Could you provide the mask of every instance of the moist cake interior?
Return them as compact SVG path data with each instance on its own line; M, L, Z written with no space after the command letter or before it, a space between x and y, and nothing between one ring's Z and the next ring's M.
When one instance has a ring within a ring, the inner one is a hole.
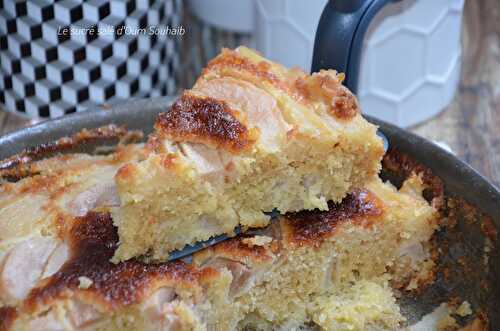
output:
M310 75L296 69L289 69L267 60L251 50L241 47L235 50L225 50L208 64L192 89L183 92L169 110L159 115L147 146L149 152L145 160L133 161L122 166L115 177L121 205L112 210L113 219L118 228L121 243L113 260L120 261L148 253L152 259L164 261L172 250L224 233L232 235L234 228L240 224L243 228L262 227L268 224L270 218L264 213L276 209L283 213L303 210L326 209L329 200L338 202L354 189L361 187L378 173L383 152L382 142L376 134L376 128L362 117L355 96L341 83L344 76L331 69Z
M119 244L119 237L109 212L112 205L108 190L101 188L112 182L112 171L135 156L141 145L127 145L119 148L117 153L105 156L64 155L34 163L31 167L37 175L1 185L0 242L0 330L240 330L247 329L270 330L290 330L305 326L329 330L399 330L405 322L393 293L394 288L403 291L414 291L423 288L432 281L434 268L430 240L437 227L437 212L422 196L425 184L419 174L413 173L399 189L375 179L337 203L330 202L328 211L304 211L282 215L267 228L234 238L195 254L191 259L165 263L148 263L135 259L115 264L109 261ZM27 217L20 228L4 217L12 204L18 206L18 217ZM35 210L44 210L43 221L32 217ZM91 181L98 174L100 184ZM40 185L49 182L54 185Z

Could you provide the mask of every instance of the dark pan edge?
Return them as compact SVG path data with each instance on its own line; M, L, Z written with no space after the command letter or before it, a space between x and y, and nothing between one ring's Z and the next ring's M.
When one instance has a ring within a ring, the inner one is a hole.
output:
M383 121L368 116L364 116L371 122L379 126L383 133L388 137L391 147L395 147L402 152L408 154L411 158L432 170L433 174L442 179L445 184L446 193L452 195L461 197L473 204L482 212L487 214L493 218L496 222L500 222L500 193L499 189L466 163L462 161L452 154L430 141ZM500 224L496 224L499 228Z
M54 141L62 137L69 136L83 129L95 128L113 123L119 125L126 125L128 129L135 129L142 130L147 127L150 127L156 113L166 109L173 99L170 97L159 97L161 98L143 99L139 99L117 104L108 109L104 108L89 109L88 111L72 114L56 119L43 122L36 125L13 132L0 137L0 160L7 158L22 151L27 148Z

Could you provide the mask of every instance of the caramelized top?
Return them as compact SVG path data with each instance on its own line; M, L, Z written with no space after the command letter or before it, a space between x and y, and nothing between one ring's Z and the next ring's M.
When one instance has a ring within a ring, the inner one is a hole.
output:
M201 143L217 148L222 148L233 153L237 153L250 146L255 140L252 133L236 118L226 102L208 97L196 96L188 93L184 93L181 98L174 103L168 112L159 114L155 127L161 135L175 141L181 141Z
M187 283L196 282L202 273L181 261L159 264L146 264L136 260L132 260L116 264L110 262L118 243L118 234L108 213L96 213L92 212L81 218L77 218L70 234L72 257L44 285L33 290L26 301L26 307L34 309L39 304L47 303L52 299L64 297L68 289L75 292L79 292L79 277L84 276L92 280L92 285L87 289L83 290L86 296L90 296L108 307L126 306L140 301L145 296L152 285L153 280L157 284L163 280Z
M258 62L253 61L237 51L224 49L220 55L208 63L200 79L204 79L205 76L215 72L219 75L230 75L243 80L264 81L283 91L296 100L309 106L316 103L320 103L327 107L329 113L336 119L346 121L351 119L359 113L359 106L355 96L341 83L345 75L339 74L333 70L322 70L318 73L308 75L302 71L294 68L288 69L278 64L263 60Z
M223 49L222 53L209 62L202 74L201 78L211 71L219 71L228 68L234 69L242 73L244 71L256 76L260 79L267 81L277 87L286 88L286 84L275 74L270 70L271 64L270 62L262 61L258 63L253 62L236 51L227 49Z
M353 118L359 111L356 99L352 93L342 86L343 87L338 87L329 91L331 98L331 105L330 110L337 119L347 120Z
M342 85L343 74L338 74L334 71L330 70L322 70L318 73L310 75L305 75L297 78L294 82L294 87L304 100L311 102L318 102L322 103L327 107L328 113L338 120L348 120L356 116L359 112L359 106L355 97L346 87Z
M347 221L354 222L369 227L373 219L383 214L383 202L371 192L367 190L360 190L350 194L343 199L342 203L335 203L329 202L329 211L304 211L293 213L289 213L284 216L284 222L286 234L289 242L293 245L303 246L304 245L319 246L322 240L334 234L338 226Z
M7 307L0 307L0 331L9 330L13 322L17 315L15 308Z
M52 156L57 153L80 149L87 145L97 145L112 141L116 142L117 139L126 143L136 141L142 138L142 132L138 131L129 131L123 126L110 125L92 129L84 129L70 137L63 137L53 142L45 143L26 149L20 153L0 161L0 178L5 178L12 181L18 180L24 177L32 175L33 171L30 166L32 162L38 160Z

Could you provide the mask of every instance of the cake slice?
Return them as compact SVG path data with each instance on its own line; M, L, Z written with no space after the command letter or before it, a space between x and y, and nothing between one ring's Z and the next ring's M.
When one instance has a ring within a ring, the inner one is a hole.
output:
M121 205L112 212L120 237L120 245L114 258L115 262L146 254L155 260L165 260L171 251L218 234L232 234L235 227L241 225L243 229L266 226L270 218L264 213L276 209L283 213L293 211L319 209L328 210L328 200L339 202L349 192L361 187L378 173L383 152L382 142L376 135L376 127L368 122L360 115L356 97L342 85L343 75L331 70L308 75L297 69L288 70L263 58L247 48L241 47L235 50L225 50L208 64L192 89L184 92L168 111L159 115L148 144L148 157L144 160L127 164L118 171L116 179Z
M328 202L329 211L304 211L281 216L264 229L233 238L197 253L190 259L159 263L145 263L135 258L115 264L109 261L119 244L118 234L108 211L113 204L95 204L83 214L61 207L53 209L64 216L56 221L51 217L36 218L39 208L36 203L25 203L22 214L25 224L32 222L33 226L21 232L4 212L0 213L0 267L0 331L27 330L147 330L243 330L247 328L261 330L291 330L306 325L325 330L399 330L404 320L392 292L391 283L403 289L419 288L432 281L434 264L430 252L430 239L437 226L437 212L422 196L424 185L420 177L414 174L405 182L400 190L375 178L364 186L353 191L340 202ZM29 199L25 194L43 195L54 206L65 206L93 186L83 186L109 165L117 166L138 148L130 145L117 155L88 157L72 155L46 160L34 167L41 173L15 183L3 184L0 188L10 198L2 206L2 211L15 204L18 198ZM57 182L51 195L39 185L30 190L30 184L43 180ZM112 172L97 176L100 182L112 182ZM47 170L45 166L55 169L56 175ZM12 285L24 291L12 291Z

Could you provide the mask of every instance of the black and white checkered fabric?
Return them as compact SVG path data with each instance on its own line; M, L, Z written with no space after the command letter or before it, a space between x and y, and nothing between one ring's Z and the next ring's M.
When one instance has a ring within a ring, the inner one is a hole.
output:
M34 117L56 117L85 109L92 105L133 97L142 97L172 94L176 92L176 69L179 63L178 52L180 37L165 34L137 33L139 28L160 27L176 27L180 25L181 0L91 0L87 1L71 0L56 1L42 0L23 1L0 0L0 104L8 111L22 112Z

